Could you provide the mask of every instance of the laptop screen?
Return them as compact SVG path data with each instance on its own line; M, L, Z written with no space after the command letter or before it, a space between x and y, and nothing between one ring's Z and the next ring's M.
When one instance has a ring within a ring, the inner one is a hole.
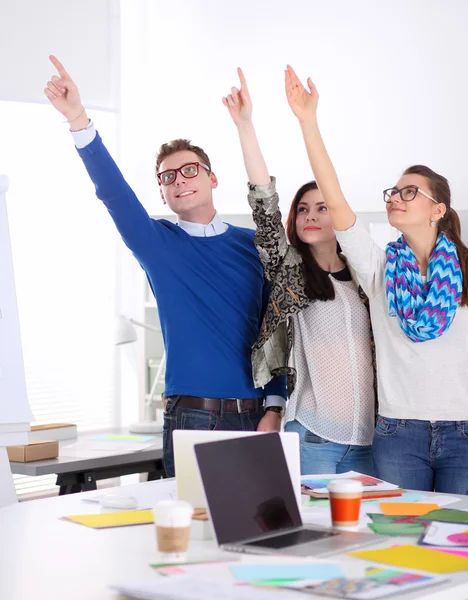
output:
M219 544L238 542L264 534L303 525L290 477L279 434L271 433L195 445L195 451L215 532Z

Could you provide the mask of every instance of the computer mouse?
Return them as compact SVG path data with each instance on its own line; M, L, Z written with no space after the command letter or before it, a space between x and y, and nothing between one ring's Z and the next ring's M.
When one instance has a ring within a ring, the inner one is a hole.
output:
M103 508L122 509L132 510L138 508L138 502L136 498L128 496L123 496L116 494L108 494L100 498L100 504Z

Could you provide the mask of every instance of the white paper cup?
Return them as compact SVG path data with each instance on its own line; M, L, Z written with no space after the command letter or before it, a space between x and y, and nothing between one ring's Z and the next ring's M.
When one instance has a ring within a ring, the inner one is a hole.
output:
M186 560L192 517L194 511L192 507L189 503L182 501L161 501L154 507L153 511L156 530L157 545L161 558L161 562L182 562Z
M328 486L330 501L332 525L337 528L350 530L357 530L359 523L360 507L363 487L360 481L348 479L337 479L329 482Z

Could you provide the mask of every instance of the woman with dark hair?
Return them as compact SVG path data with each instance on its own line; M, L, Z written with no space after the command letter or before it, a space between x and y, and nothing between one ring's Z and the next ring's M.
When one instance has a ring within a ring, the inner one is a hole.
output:
M380 249L359 221L344 197L335 171L322 140L317 123L318 92L309 78L307 91L289 66L286 72L286 89L289 105L300 123L310 163L327 206L338 240L370 301L375 336L378 367L379 413L373 442L373 453L377 476L406 488L428 491L467 494L468 488L468 249L460 238L460 220L451 205L451 194L447 179L426 166L418 165L406 169L396 185L383 191L389 223L404 234L397 241L388 244L385 251Z
M289 375L289 399L287 405L285 430L299 432L301 446L301 470L303 474L322 473L342 473L352 470L373 475L371 444L375 422L375 401L372 338L365 295L360 293L337 243L327 208L315 182L306 183L297 191L287 220L288 244L280 213L274 179L270 177L257 140L251 117L252 107L243 73L239 70L241 89L234 89L223 101L238 129L249 181L249 200L257 227L255 242L271 287L270 300L259 337L252 353L254 384L259 387L280 373Z

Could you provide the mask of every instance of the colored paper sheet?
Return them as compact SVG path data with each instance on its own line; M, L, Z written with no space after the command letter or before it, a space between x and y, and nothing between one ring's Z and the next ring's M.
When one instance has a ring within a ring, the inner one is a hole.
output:
M158 572L158 574L170 576L169 575L187 574L187 567L191 567L195 565L206 566L211 567L215 565L229 565L234 561L221 558L218 554L217 557L201 559L197 560L197 559L183 561L179 563L154 563L149 565Z
M306 502L305 506L312 507L319 507L327 506L331 505L329 499L325 499L317 498L310 497L308 501L309 502Z
M295 579L279 579L267 580L253 581L249 581L249 585L258 586L267 586L276 587L287 586L293 582L297 581L296 577Z
M422 545L440 546L456 548L468 548L468 525L461 523L450 523L434 521L426 528L418 543Z
M442 552L450 554L467 557L468 559L468 550L461 549L457 548L458 549L452 548L435 548L433 549L439 552Z
M386 564L405 568L414 569L435 573L447 573L468 570L468 558L451 554L445 554L432 549L413 545L400 545L381 549L353 552L349 554L355 557Z
M424 516L432 510L436 510L440 508L438 505L432 504L398 502L380 502L379 505L384 515L417 516Z
M330 502L328 498L318 498L310 497L306 503L302 506L311 507L323 507L330 506ZM403 496L397 497L388 497L383 491L382 496L374 497L368 497L370 498L363 497L360 503L376 503L380 502L382 498L388 498L388 501L398 501Z
M390 498L384 501L387 502L391 502L410 503L417 502L426 496L425 494L415 493L406 493L402 495Z
M447 581L447 579L439 576L429 575L424 575L391 569L380 568L367 569L365 578L344 578L331 580L317 584L299 581L291 584L287 587L305 592L311 592L315 596L337 598L349 600L375 600L399 593L411 592L421 587Z
M283 565L279 564L239 564L233 565L229 568L237 580L246 582L268 580L288 579L292 580L297 579L306 579L323 581L329 579L343 577L343 573L338 564L327 563L305 564L286 564Z
M406 523L411 524L417 524L421 525L425 527L431 523L431 519L426 519L423 517L410 516L390 515L386 515L379 513L367 513L367 515L374 523L383 524L402 524Z
M434 510L430 512L425 514L424 517L429 519L432 521L438 521L450 523L461 523L468 524L468 511L464 511L455 509L451 509L441 508L443 509Z
M424 534L425 528L422 524L418 523L371 523L367 525L373 532L380 535L399 536L416 536Z
M150 524L154 522L153 510L134 510L132 511L126 511L107 513L91 514L67 516L63 517L63 519L92 528L96 529L127 526L133 525Z
M449 494L444 494L437 495L429 495L431 496L426 495L421 501L427 503L426 502L439 504L440 507L444 507L453 503L460 502L461 498L447 495Z

